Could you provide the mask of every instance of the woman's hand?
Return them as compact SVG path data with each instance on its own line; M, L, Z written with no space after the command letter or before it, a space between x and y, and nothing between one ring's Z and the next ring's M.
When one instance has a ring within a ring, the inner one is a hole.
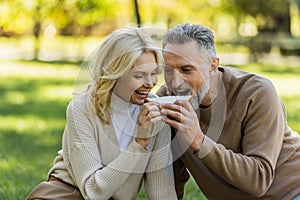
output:
M153 102L147 102L141 106L141 110L139 115L138 118L138 126L137 137L135 138L136 142L142 146L144 148L148 147L147 146L150 142L150 137L153 129L153 125L157 122L159 121L163 118L160 112L159 106L157 103Z

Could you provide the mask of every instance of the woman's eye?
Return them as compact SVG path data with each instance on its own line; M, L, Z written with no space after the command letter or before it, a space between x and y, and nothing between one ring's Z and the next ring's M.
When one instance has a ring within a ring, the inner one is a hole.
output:
M134 75L134 78L139 79L143 78L143 75Z
M155 71L150 74L153 76L157 75L157 72Z

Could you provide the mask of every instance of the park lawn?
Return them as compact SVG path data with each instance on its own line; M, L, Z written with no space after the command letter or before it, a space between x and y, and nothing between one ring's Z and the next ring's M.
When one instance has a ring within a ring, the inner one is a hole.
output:
M61 140L63 131L65 124L65 111L69 101L72 99L72 93L74 89L74 82L79 71L80 63L62 62L55 62L51 63L36 61L1 61L0 66L0 91L1 95L0 110L0 199L11 200L25 199L26 196L35 185L46 179L47 172L53 164L53 160L61 146ZM235 66L240 68L263 74L271 79L276 87L286 106L288 114L288 121L291 127L300 133L300 92L297 86L300 85L300 69L291 67L282 67L251 65L246 66ZM205 199L197 188L193 179L190 179L186 187L185 200L200 199ZM143 189L137 199L146 199Z

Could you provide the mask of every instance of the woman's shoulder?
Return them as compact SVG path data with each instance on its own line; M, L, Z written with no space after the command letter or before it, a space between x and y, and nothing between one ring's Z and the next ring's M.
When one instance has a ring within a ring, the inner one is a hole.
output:
M83 93L73 98L70 102L67 109L68 111L72 110L83 111L87 111L87 105L88 97L87 93Z

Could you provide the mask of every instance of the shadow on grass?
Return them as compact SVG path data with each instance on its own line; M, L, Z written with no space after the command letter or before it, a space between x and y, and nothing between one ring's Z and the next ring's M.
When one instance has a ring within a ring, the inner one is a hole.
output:
M7 103L4 105L0 105L1 115L4 116L25 117L29 116L33 117L36 116L37 118L46 119L54 119L58 120L61 119L65 119L65 111L68 104L67 102L60 100L48 100L39 102L37 101L30 100L25 103L20 105L12 103ZM55 107L57 109L52 109Z
M20 91L24 93L29 93L41 90L43 87L50 86L64 86L68 85L73 86L74 84L74 80L66 80L51 78L47 77L49 78L42 77L39 79L29 79L25 77L23 78L10 77L8 78L1 78L0 83L0 92L8 92L12 90L16 91Z

